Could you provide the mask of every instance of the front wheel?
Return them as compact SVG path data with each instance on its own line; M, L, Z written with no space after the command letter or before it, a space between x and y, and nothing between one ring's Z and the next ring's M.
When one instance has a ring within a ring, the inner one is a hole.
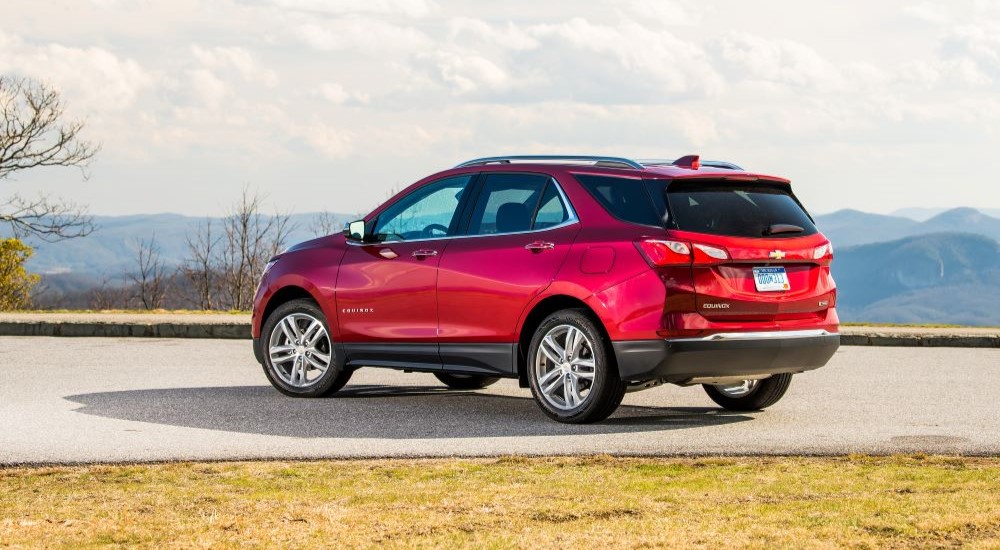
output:
M624 397L626 386L619 376L609 344L597 326L583 310L572 309L554 313L544 320L536 331L529 347L527 358L528 378L533 396L541 409L552 419L565 423L589 423L603 420L615 411Z
M320 397L334 393L345 385L353 373L352 369L339 369L336 363L334 346L328 330L326 318L321 309L310 300L294 300L278 306L267 319L262 328L262 336L265 340L264 371L271 384L280 392L293 397Z
M435 373L434 376L440 381L452 389L469 390L483 389L499 381L500 377L494 377L475 375L449 374L445 373Z
M792 374L785 373L772 376L762 380L746 380L738 384L726 385L703 385L705 391L713 401L724 408L734 411L752 411L765 409L780 400L786 392L792 379Z

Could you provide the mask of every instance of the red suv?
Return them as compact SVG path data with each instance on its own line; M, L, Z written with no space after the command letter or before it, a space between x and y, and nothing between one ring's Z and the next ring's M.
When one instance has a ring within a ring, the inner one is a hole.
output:
M504 377L517 378L547 415L561 422L582 423L603 420L617 408L626 392L663 384L702 385L716 403L731 410L758 410L777 402L788 388L792 375L824 366L839 346L835 285L830 272L832 248L792 192L787 179L751 173L729 163L704 161L693 155L673 161L638 161L614 157L511 156L477 159L420 180L339 234L297 244L268 263L256 296L253 313L254 351L271 383L285 395L312 397L335 393L362 366L431 372L451 389L481 389Z

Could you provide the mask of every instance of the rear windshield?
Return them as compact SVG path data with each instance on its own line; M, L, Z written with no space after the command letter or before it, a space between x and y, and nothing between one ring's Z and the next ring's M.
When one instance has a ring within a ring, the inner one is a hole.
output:
M693 181L640 180L615 177L578 175L578 179L613 216L626 221L693 232L740 237L765 238L789 238L815 234L817 230L812 220L786 188L778 184Z

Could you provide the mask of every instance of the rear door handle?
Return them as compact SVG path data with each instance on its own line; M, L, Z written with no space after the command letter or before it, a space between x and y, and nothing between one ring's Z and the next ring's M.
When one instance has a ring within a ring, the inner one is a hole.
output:
M414 251L411 255L416 258L421 258L437 256L439 251L431 249L419 249Z
M525 250L526 249L533 252L540 252L546 250L550 250L555 248L555 244L551 242L539 241L535 241L525 246Z

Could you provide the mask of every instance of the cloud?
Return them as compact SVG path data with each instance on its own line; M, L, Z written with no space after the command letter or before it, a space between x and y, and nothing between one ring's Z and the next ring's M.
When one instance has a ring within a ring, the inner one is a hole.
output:
M339 105L348 104L367 104L370 100L370 96L366 93L353 91L349 91L342 85L338 83L323 83L318 87L317 92L318 95L331 103Z
M938 4L934 4L927 2L905 5L902 9L904 14L915 19L928 23L937 24L945 23L951 21L951 11L948 7Z
M278 77L274 71L259 67L252 54L243 48L235 47L214 47L206 48L196 45L192 45L191 50L195 58L206 68L216 70L233 70L246 82L255 83L270 87L277 85Z
M4 54L0 59L0 72L13 72L51 83L63 92L65 97L69 98L73 109L78 112L94 111L101 112L126 111L134 106L139 95L153 84L154 76L132 59L122 57L107 49L100 47L73 47L55 43L31 43L16 35L8 35L0 31L0 49Z
M378 54L386 52L415 52L430 46L434 43L427 35L413 27L394 24L383 19L353 15L330 19L310 18L305 19L297 18L290 25L290 33L306 44L320 51L346 51L370 54Z
M978 84L982 84L1000 77L1000 24L985 23L963 25L953 28L944 39L941 47L942 55L949 60L969 64L966 66L959 65L963 71L967 71L967 81Z
M703 14L685 3L668 0L620 0L616 2L629 14L648 21L654 25L694 26L700 24L703 20Z
M360 14L399 15L410 17L424 17L437 9L437 4L429 0L255 0L247 0L246 3L266 5L285 10L331 15Z
M796 88L808 88L832 91L844 89L847 83L840 69L822 57L818 52L803 44L790 40L766 38L742 32L729 33L709 44L716 64L730 80L752 80Z

